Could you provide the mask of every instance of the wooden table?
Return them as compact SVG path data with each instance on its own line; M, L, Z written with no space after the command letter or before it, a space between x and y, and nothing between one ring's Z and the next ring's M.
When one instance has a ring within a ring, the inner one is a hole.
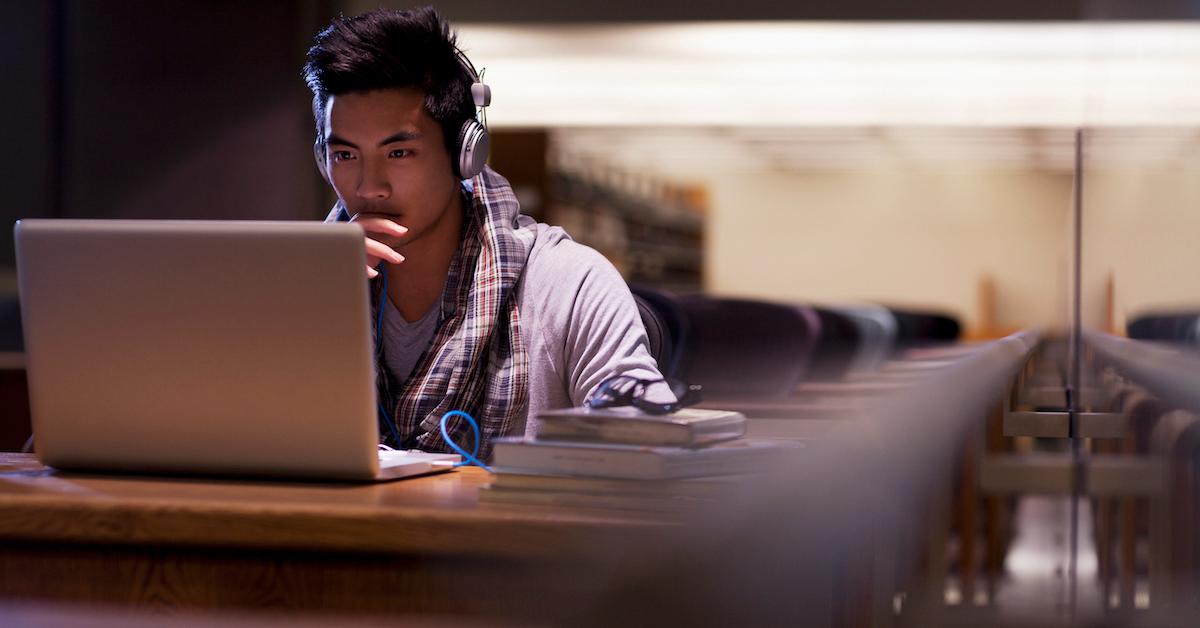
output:
M381 484L327 484L76 474L47 469L27 454L0 454L0 600L94 602L157 608L258 608L367 613L437 613L513 619L543 617L557 606L576 606L605 582L592 565L607 564L644 542L655 543L671 532L672 524L613 513L478 504L478 488L489 481L489 474L478 468Z

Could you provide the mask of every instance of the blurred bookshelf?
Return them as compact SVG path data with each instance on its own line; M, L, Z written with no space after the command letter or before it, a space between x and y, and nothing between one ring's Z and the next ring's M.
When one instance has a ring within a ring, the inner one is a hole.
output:
M604 254L631 284L647 285L679 292L700 291L703 281L704 226L709 201L705 189L640 173L627 171L589 155L574 154L556 148L545 130L495 131L491 166L509 179L522 204L523 211L541 221L562 227L576 240Z

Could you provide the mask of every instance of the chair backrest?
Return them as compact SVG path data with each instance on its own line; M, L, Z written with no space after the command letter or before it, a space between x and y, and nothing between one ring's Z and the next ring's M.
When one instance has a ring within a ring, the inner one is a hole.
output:
M1126 333L1129 338L1141 340L1149 340L1154 339L1154 330L1155 316L1143 315L1131 318L1127 321L1126 328Z
M706 396L788 396L806 374L816 338L811 319L794 306L758 301L689 295L677 298L688 323L687 345L683 357L681 375L687 382L702 385Z
M1191 314L1182 314L1171 318L1171 327L1169 333L1172 340L1183 342L1191 342L1193 339L1192 331L1193 332L1198 315L1193 313Z
M1200 323L1200 312L1189 311L1142 314L1129 320L1126 327L1127 335L1131 338L1142 340L1185 342L1196 343L1200 342L1200 338L1198 334Z
M822 307L813 308L820 321L820 332L816 340L807 379L813 381L836 381L842 379L849 370L861 345L862 340L859 328L852 318L838 311Z
M1143 454L1149 454L1151 447L1151 436L1156 425L1160 418L1174 409L1153 395L1140 388L1126 395L1121 406L1122 412L1128 419L1130 429L1134 439L1134 446L1137 452Z
M658 334L658 341L651 337L651 350L657 360L660 372L666 377L678 377L683 354L686 349L687 323L686 317L674 296L666 292L643 286L630 286L638 305L648 334ZM655 327L655 331L651 331L651 326Z
M1186 338L1189 343L1194 344L1200 344L1200 315L1197 315L1191 322L1186 332Z
M957 319L949 315L933 312L903 309L888 307L889 311L893 314L897 323L897 344L908 346L944 342L953 342L959 338L961 331L961 326Z
M961 325L957 318L943 314L928 313L929 328L928 339L937 342L953 342L958 340L961 335Z
M668 372L673 354L672 340L665 323L659 315L655 308L643 298L634 293L634 300L637 305L642 322L647 334L649 349L657 364L660 372L665 376L671 376Z
M829 309L849 317L858 328L860 344L849 369L857 371L877 371L891 355L895 345L897 329L896 319L887 309L877 305L863 304L841 305Z

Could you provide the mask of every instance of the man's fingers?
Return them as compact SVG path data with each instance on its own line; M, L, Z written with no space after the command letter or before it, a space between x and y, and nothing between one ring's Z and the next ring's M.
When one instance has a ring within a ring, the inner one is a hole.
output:
M398 237L407 234L408 229L386 216L377 214L363 214L359 213L350 221L361 225L365 232L389 236Z
M379 261L386 261L395 264L401 263L405 258L389 246L370 238L366 238L365 241L368 259L368 263L378 264Z
M403 262L405 258L390 246L403 236L408 233L408 229L394 220L389 216L382 214L359 213L351 218L351 222L359 225L365 232L367 278L376 278L380 272L375 268L382 262L397 264Z

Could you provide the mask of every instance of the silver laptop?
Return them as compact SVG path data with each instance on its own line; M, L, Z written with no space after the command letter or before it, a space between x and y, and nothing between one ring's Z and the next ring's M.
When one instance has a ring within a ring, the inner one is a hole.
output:
M457 455L380 452L363 234L357 225L294 222L73 220L21 220L15 228L19 285L36 451L43 464L58 468L361 480L389 479L450 469Z

